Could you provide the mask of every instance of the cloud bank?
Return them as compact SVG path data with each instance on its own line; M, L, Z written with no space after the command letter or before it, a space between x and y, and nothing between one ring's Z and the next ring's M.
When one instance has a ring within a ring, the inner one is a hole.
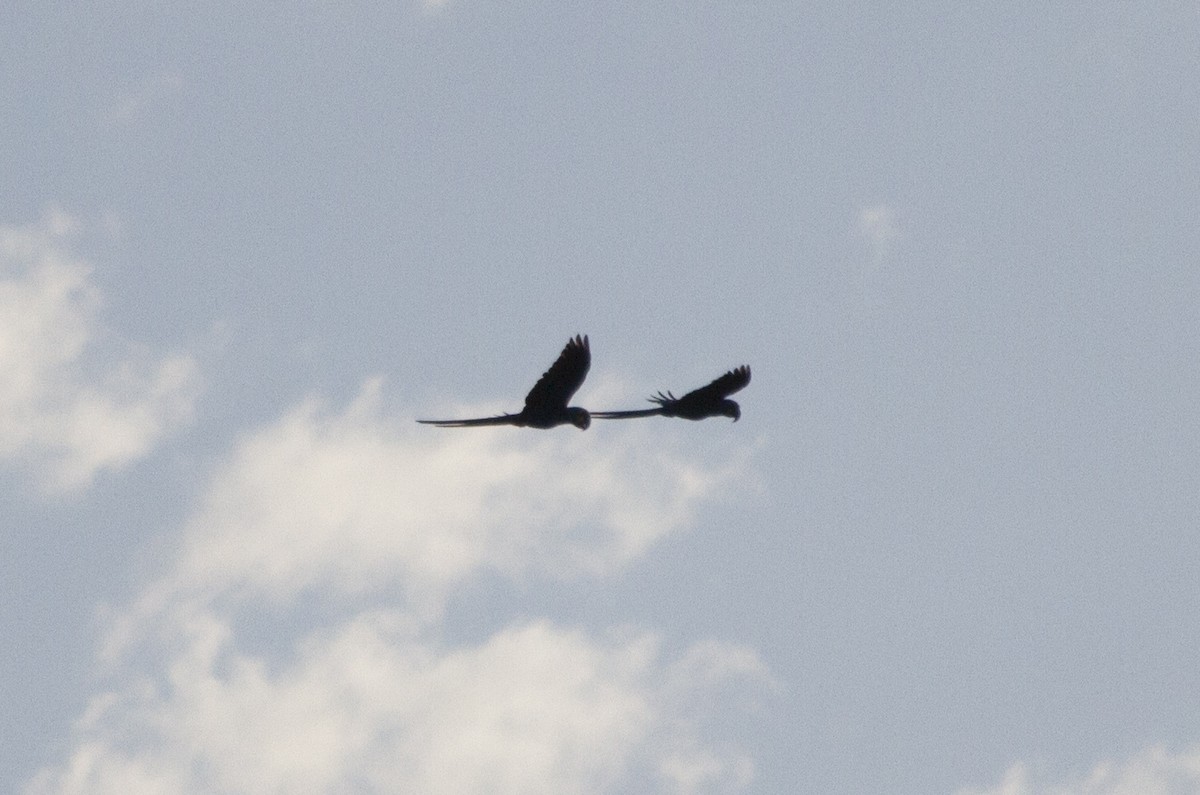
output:
M42 487L51 492L73 491L89 484L99 471L118 469L148 454L163 438L189 420L198 387L197 367L191 356L175 355L149 360L128 343L114 354L106 345L101 357L92 354L103 331L96 318L101 298L89 281L91 265L70 252L69 245L78 224L68 216L56 212L37 225L0 228L0 461L28 468Z
M131 605L113 615L102 654L109 684L77 721L64 759L35 776L28 793L522 792L737 791L753 779L752 758L721 731L721 714L749 705L771 678L753 650L707 638L671 655L654 630L621 625L594 630L560 626L545 617L489 618L492 624L482 641L448 641L444 607L455 591L483 575L569 583L612 577L664 535L684 530L703 503L746 476L739 462L705 468L639 442L637 431L605 438L602 446L586 435L491 430L458 433L419 428L385 411L381 382L368 381L357 398L340 411L310 400L241 440L213 474L172 555Z

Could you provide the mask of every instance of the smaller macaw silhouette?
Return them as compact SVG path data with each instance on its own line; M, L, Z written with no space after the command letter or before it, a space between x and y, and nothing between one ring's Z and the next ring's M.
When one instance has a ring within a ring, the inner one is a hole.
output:
M694 420L717 416L731 417L735 423L741 416L739 404L727 397L745 387L751 380L750 366L744 365L727 372L707 385L677 398L669 391L664 394L660 392L648 401L658 404L655 408L627 411L592 412L590 416L603 419L624 419L659 415Z
M418 423L434 425L440 427L469 427L503 425L547 429L564 424L571 424L581 429L587 429L590 424L590 413L585 409L566 404L582 384L590 367L590 348L587 336L577 336L567 342L558 358L536 383L526 396L524 408L517 414L507 413L491 417L455 420L417 420Z

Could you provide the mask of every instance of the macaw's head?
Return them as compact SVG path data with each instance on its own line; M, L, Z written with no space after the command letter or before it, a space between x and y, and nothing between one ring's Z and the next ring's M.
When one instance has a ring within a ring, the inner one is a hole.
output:
M567 410L570 422L581 430L585 430L589 428L591 420L591 416L587 410L579 407L569 407Z

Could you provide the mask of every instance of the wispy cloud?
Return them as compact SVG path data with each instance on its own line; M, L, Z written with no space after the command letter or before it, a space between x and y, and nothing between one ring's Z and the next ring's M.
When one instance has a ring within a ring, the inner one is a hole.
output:
M1052 782L1051 776L1035 771L1025 763L1014 764L1004 775L1000 783L988 789L962 789L956 795L1192 795L1200 790L1200 745L1173 754L1162 747L1152 747L1124 760L1105 760L1097 763L1089 773L1081 777L1064 777Z
M119 93L105 113L102 120L103 125L117 127L133 125L144 120L151 112L154 107L162 104L181 91L183 84L182 78L176 73L166 72L147 76Z
M118 351L96 351L100 296L89 280L92 265L72 253L69 246L80 225L64 213L52 212L38 224L21 227L0 227L0 459L29 466L43 486L52 491L69 491L87 485L99 471L119 468L147 454L166 435L189 419L198 386L197 367L191 356L175 355L147 362L130 344Z
M878 267L891 255L900 236L899 227L894 210L886 203L867 207L860 210L858 220L859 230L869 246L872 267Z
M753 650L704 639L672 657L653 630L616 626L595 633L535 617L496 625L482 642L447 643L442 616L448 595L482 573L572 581L611 576L664 535L685 529L702 504L745 476L734 454L723 466L696 466L667 451L647 451L637 437L608 436L602 448L583 435L494 430L454 433L423 428L385 411L381 383L369 380L357 398L340 411L310 400L242 441L217 470L193 516L183 527L178 556L112 624L106 657L112 684L77 723L69 753L30 784L30 793L107 792L567 792L622 791L631 780L680 791L732 791L748 783L754 767L746 753L709 738L721 693L739 681L760 689L770 678ZM270 654L254 644L264 632L272 637Z

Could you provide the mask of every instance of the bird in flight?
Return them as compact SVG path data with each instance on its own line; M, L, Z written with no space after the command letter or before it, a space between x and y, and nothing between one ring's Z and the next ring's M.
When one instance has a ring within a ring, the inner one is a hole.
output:
M724 416L731 417L735 422L741 417L740 406L727 396L747 386L751 379L750 366L744 365L727 372L707 385L676 398L669 390L665 395L661 392L648 400L658 405L654 408L626 411L593 412L591 416L603 419L624 419L659 415L694 420L701 420L709 417Z
M584 381L590 366L590 350L588 336L577 336L567 342L558 358L536 383L525 398L524 408L517 414L507 413L491 417L454 420L417 420L417 422L442 427L469 427L503 425L546 429L565 424L571 424L581 429L587 429L590 424L590 414L585 408L566 405Z

